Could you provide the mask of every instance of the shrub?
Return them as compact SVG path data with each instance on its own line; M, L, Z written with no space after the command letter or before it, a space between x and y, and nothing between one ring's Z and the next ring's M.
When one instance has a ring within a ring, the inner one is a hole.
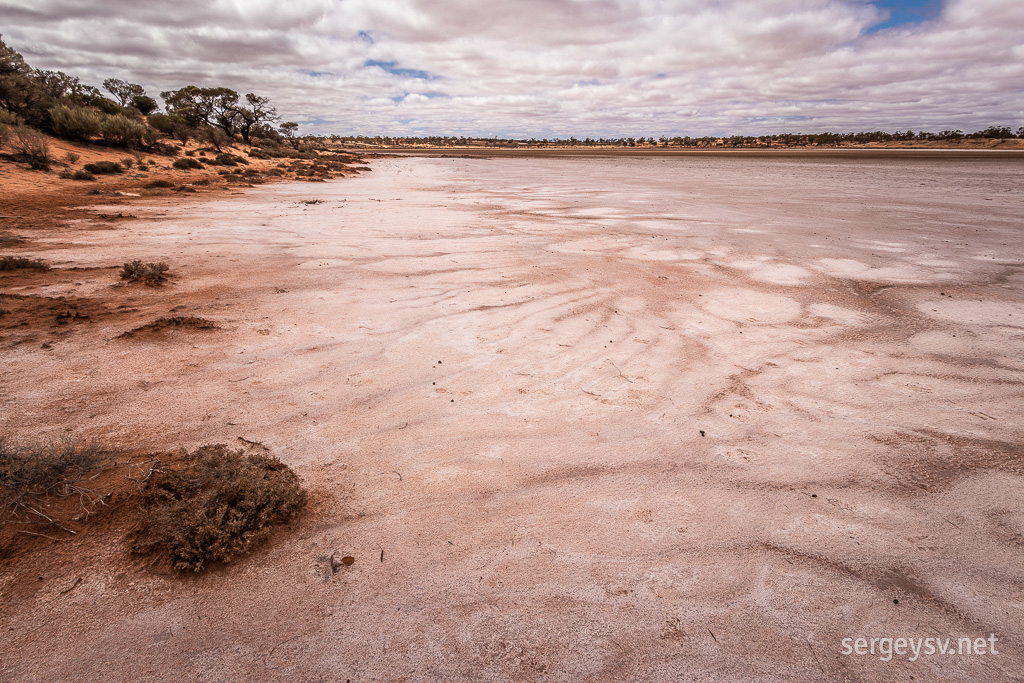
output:
M74 164L80 159L80 155L74 152L67 152L64 158L67 164Z
M132 282L142 282L153 285L159 284L166 280L165 274L169 271L169 267L165 262L153 263L152 262L144 263L140 260L136 259L123 265L120 275L121 279L128 280Z
M52 122L54 131L57 136L72 140L84 140L100 135L102 119L101 114L90 108L59 105L49 110L50 118Z
M75 180L90 181L95 180L95 175L91 172L85 169L77 170L70 174L70 179Z
M204 446L188 456L185 471L161 470L149 479L142 493L143 506L138 527L129 537L129 547L137 554L158 554L179 571L201 571L212 563L226 563L245 553L268 538L274 526L291 521L306 505L306 495L295 472L275 458L262 453L246 454L221 444Z
M83 167L84 170L93 174L101 175L108 174L118 174L123 172L124 170L118 162L104 160L92 163L85 164Z
M18 445L0 436L0 523L12 520L45 521L59 527L58 523L40 511L39 499L48 495L84 495L85 491L77 486L87 475L99 467L103 460L103 451L95 443L70 440L44 446L34 445Z
M125 170L131 169L136 160L132 157L128 157L121 159L120 164Z
M19 269L25 269L48 270L50 266L41 259L36 259L19 256L0 256L0 271L9 271Z
M165 189L174 187L174 183L167 180L158 179L149 182L144 185L145 188L152 189L165 188Z
M103 138L109 142L119 145L128 146L142 144L146 130L146 126L121 114L117 114L112 116L108 116L103 119L101 125L101 133Z
M41 169L47 169L51 160L48 141L44 135L37 130L28 126L20 125L14 127L12 131L12 145L16 153L22 155L32 168Z
M173 163L173 167L181 170L200 169L204 167L202 165L198 160L187 157L177 158Z

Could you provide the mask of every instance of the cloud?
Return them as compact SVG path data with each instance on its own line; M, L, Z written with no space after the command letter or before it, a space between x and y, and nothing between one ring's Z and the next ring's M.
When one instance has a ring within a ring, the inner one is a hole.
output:
M1024 122L1020 86L1024 79L1024 4L1017 0L949 0L898 24L883 2L860 0L512 0L502 3L456 0L188 0L140 3L135 0L0 0L6 40L37 67L62 69L96 85L110 75L141 83L152 93L188 84L217 85L268 95L287 118L304 122L303 131L328 133L553 136L686 135L832 130L981 128L991 124L1019 126Z

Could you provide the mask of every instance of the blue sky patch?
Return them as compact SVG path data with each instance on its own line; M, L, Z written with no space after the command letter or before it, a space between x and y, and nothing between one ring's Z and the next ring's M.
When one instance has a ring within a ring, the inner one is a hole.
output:
M917 24L935 18L940 14L942 7L942 0L876 0L871 3L884 12L888 12L890 16L887 20L868 29L869 34L886 29L909 24Z
M421 70L398 67L397 62L393 61L368 60L362 65L365 67L377 67L392 75L415 78L425 80L430 80L434 78L428 72Z
M369 32L365 31L359 31L356 36L361 40L369 44L374 44L375 42L372 36Z

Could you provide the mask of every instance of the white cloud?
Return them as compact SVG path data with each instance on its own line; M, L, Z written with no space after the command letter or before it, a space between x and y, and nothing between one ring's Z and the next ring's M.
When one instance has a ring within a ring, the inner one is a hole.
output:
M374 134L655 135L882 129L977 129L991 124L1022 125L1021 85L1024 81L1024 4L1018 0L948 0L938 18L870 33L885 15L866 0L511 0L499 3L464 0L189 0L141 3L136 0L0 0L5 39L37 67L62 69L96 85L110 75L141 83L153 94L187 84L222 85L268 95L288 119L325 122L302 127L307 131Z

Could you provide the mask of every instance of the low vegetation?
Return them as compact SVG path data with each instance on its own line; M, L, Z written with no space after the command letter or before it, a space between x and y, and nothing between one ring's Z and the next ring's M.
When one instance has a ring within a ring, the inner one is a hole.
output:
M154 555L166 561L176 570L198 572L215 563L227 563L267 540L275 526L290 522L306 505L307 497L295 472L272 456L262 453L246 453L221 444L205 446L188 455L181 469L161 468L150 477L141 494L142 502L138 528L128 537L132 552L142 555Z
M42 259L19 256L4 255L6 256L0 256L0 271L9 271L21 269L47 270L51 267Z
M0 436L0 524L17 523L28 525L24 532L36 535L32 527L54 527L67 531L66 527L48 514L47 497L79 496L83 503L93 501L92 492L85 484L107 459L104 449L95 443L70 440L45 445L31 444L18 444Z
M130 339L142 333L149 333L158 332L167 329L218 330L217 323L204 318L193 316L173 316L171 317L161 317L154 321L125 332L119 335L118 339Z
M203 169L203 164L195 158L183 157L175 160L172 165L175 168L181 170L186 170Z
M97 175L112 174L118 174L123 173L124 169L118 162L105 160L86 164L82 167L84 171Z
M234 560L267 540L277 526L291 521L304 509L308 497L295 472L258 445L247 441L245 449L234 450L223 444L204 446L190 453L183 450L132 458L125 451L93 441L66 440L44 444L18 443L0 436L0 533L8 550L15 535L42 537L57 541L68 539L86 528L92 515L101 511L116 512L115 522L104 527L125 535L131 553L160 560L179 571L195 572Z
M154 262L144 262L138 259L136 259L124 264L120 272L121 279L131 282L140 282L151 285L158 285L166 281L166 276L170 269L168 265L164 262L152 263Z

